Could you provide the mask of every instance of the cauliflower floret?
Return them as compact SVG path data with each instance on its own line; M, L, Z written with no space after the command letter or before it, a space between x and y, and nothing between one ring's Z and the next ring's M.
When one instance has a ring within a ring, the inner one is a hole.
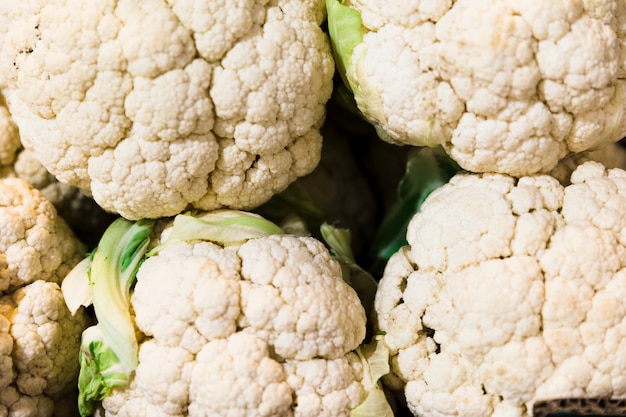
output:
M13 362L11 355L13 348L13 338L9 332L11 323L4 315L0 315L0 368L1 372L0 383L0 390L6 388L12 381L14 377Z
M13 16L2 39L0 72L6 72L6 98L27 147L34 150L36 158L60 181L81 188L102 207L130 219L165 217L176 214L191 206L208 211L219 207L254 208L298 178L312 171L320 159L321 145L319 129L324 117L324 105L331 95L334 64L328 38L320 27L325 17L324 1L248 0L210 2L173 0L153 0L141 3L110 0L88 5L76 0L26 3L14 1L0 13Z
M241 262L234 251L223 248L208 242L191 245L176 245L165 248L154 261L144 263L138 273L138 279L132 297L135 321L139 329L162 344L170 346L181 346L195 355L212 338L224 338L237 330L237 320L241 313L240 303L239 272ZM180 259L185 259L185 269L178 267Z
M73 317L66 306L60 287L57 283L38 280L16 290L12 293L0 297L0 339L2 375L0 382L0 414L6 415L43 416L52 416L57 402L69 393L75 392L76 380L79 368L78 355L81 331L88 325L88 316L82 311ZM77 414L75 395L73 415Z
M77 415L77 398L78 354L81 332L88 324L89 319L84 309L72 316L67 308L59 285L68 273L84 256L86 247L72 232L62 218L58 217L53 205L37 190L23 180L16 178L0 179L0 415L33 417L70 416ZM67 407L70 401L74 407Z
M447 184L432 193L410 223L405 246L391 258L384 272L375 301L377 327L386 332L385 340L391 351L391 374L384 379L390 388L403 391L414 415L427 416L509 415L530 416L534 401L570 397L626 398L626 302L626 222L621 214L626 208L626 170L606 168L598 162L585 162L575 169L566 187L548 175L525 176L518 179L500 174L458 174Z
M126 416L130 417L142 415L159 416L182 416L187 415L189 399L189 386L194 365L194 355L184 348L177 346L168 346L149 339L140 345L139 354L139 364L135 372L135 376L128 387L124 389L115 389L112 394L106 397L103 401L101 413L106 409L107 415Z
M21 146L18 129L13 120L8 110L4 96L0 89L0 176L3 177L10 174L12 165L15 160L16 155Z
M361 382L363 371L362 363L354 352L331 360L315 359L300 361L288 361L283 365L288 375L287 381L298 399L294 414L304 416L335 415L335 410L351 410L362 401L364 390Z
M367 393L362 383L364 367L354 351L363 342L366 329L366 315L356 292L343 281L341 267L321 242L313 238L279 234L226 246L204 241L176 242L168 244L141 264L130 300L137 329L142 335L139 348L139 364L128 387L115 389L102 403L101 416L131 416L148 413L160 416L344 416L363 401ZM161 222L156 228L164 239L171 230Z
M15 178L0 179L0 294L1 294L39 279L59 283L75 265L83 258L86 249L83 243L78 240L65 221L58 216L53 204L38 191L21 179Z
M565 156L619 140L626 135L626 121L623 116L626 105L625 55L623 23L624 5L619 1L540 1L512 2L507 0L420 2L351 0L344 3L360 14L363 23L339 32L334 44L349 43L357 36L363 37L352 50L342 51L347 79L360 109L378 129L382 138L395 143L423 146L441 145L466 170L477 172L498 172L516 176L548 172Z
M283 358L306 359L317 357L332 359L341 356L359 346L364 337L365 321L361 304L353 289L340 278L342 273L340 264L333 259L322 243L315 239L276 235L268 238L251 240L242 245L238 252L242 261L241 274L243 279L241 286L243 318L239 325L249 329L271 343L276 354ZM354 321L348 324L347 317Z
M190 385L190 415L199 416L207 416L223 415L225 409L233 415L248 416L286 416L290 414L293 393L286 381L286 373L280 363L270 357L269 350L266 342L254 334L248 333L235 333L226 339L212 341L205 345L196 357ZM246 380L242 384L241 379Z

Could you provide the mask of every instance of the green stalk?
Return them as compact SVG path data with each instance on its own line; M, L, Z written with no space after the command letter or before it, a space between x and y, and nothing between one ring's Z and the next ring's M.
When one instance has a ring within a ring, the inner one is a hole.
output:
M88 416L92 414L100 401L110 394L113 388L128 385L131 373L136 369L138 362L138 344L130 311L130 290L135 281L137 272L144 258L154 220L143 220L132 222L119 217L105 231L93 256L89 273L89 281L94 309L98 324L85 330L82 335L80 355L81 366L79 376L79 410L82 416Z
M98 323L102 328L104 340L118 357L123 367L129 375L137 366L137 342L133 323L130 313L130 288L134 284L136 273L142 261L149 242L149 237L154 220L142 220L133 223L125 219L121 218L112 223L103 236L94 255L91 268L91 280L93 291L93 304Z
M166 240L149 252L146 256L153 256L167 246L177 241L188 241L197 240L208 241L223 245L243 243L247 240L277 234L284 234L283 230L275 224L256 214L234 210L217 210L200 215L180 214L174 218L172 230Z

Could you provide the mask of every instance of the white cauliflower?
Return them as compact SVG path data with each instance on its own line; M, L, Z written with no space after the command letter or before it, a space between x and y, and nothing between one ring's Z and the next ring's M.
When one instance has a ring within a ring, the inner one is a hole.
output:
M76 237L63 219L59 217L53 205L37 190L21 179L15 178L0 179L0 295L37 280L42 280L60 283L65 276L84 256L86 248Z
M320 26L325 17L324 1L264 0L213 1L153 0L138 3L130 0L110 0L89 4L76 0L40 0L27 3L10 0L10 6L0 10L9 24L0 49L0 72L6 72L6 98L26 146L34 151L36 157L59 181L80 187L102 207L130 219L165 217L180 213L189 206L207 210L220 207L255 208L299 177L310 172L319 162L322 140L318 130L324 118L324 105L331 95L334 66L329 39Z
M37 280L16 290L12 293L0 296L0 415L32 417L42 417L51 416L66 417L78 415L76 386L79 368L78 355L80 344L80 335L89 322L86 314L71 315L66 306L59 284ZM67 415L68 409L54 411L61 401L73 397L73 413Z
M626 86L625 5L623 1L548 1L538 0L519 2L504 0L413 1L347 0L342 4L337 0L328 0L329 25L340 67L361 111L377 128L382 138L392 142L420 146L441 146L466 170L477 172L498 172L516 176L547 172L566 156L619 140L626 135Z
M16 155L21 147L22 147L19 135L19 131L12 118L8 110L4 96L0 89L0 177L8 176L12 174L12 166L15 161Z
M84 311L72 316L66 305L59 285L72 268L84 257L85 247L71 231L62 218L57 216L54 206L37 190L20 178L0 179L0 415L31 417L69 416L78 414L76 385L78 373L78 355L81 333L88 323L88 318ZM68 398L73 398L73 413L69 414L66 407Z
M83 334L82 373L88 376L93 362L99 362L105 391L94 389L96 378L86 378L80 386L86 400L80 406L85 417L101 402L100 415L109 416L347 416L365 400L372 388L362 382L368 368L356 352L366 336L366 314L356 291L344 281L340 264L318 239L286 234L260 216L242 212L221 211L177 216L172 223L165 220L156 223L148 256L141 261L152 225L144 220L133 224L124 219L117 219L105 233L90 263L90 290L98 324ZM83 289L66 280L64 290L70 305L86 304ZM133 267L115 266L116 261L123 265L136 265L136 282L129 292L130 284L118 284L132 278ZM116 385L108 382L109 375L115 375ZM122 371L128 376L122 384Z
M88 195L77 187L59 181L41 164L32 151L22 148L18 153L13 166L14 175L26 181L40 191L45 198L52 202L59 215L65 220L75 234L85 243L91 247L95 246L106 228L118 215L104 210Z
M7 108L2 91L0 91L0 178L18 177L24 180L41 192L46 199L53 203L58 214L63 218L82 241L91 246L96 244L105 228L116 217L111 213L107 213L90 197L76 187L58 181L35 157L33 152L23 147L18 130Z
M291 236L273 236L249 241L238 248L225 249L208 242L175 244L147 259L137 273L137 282L131 301L138 329L149 338L140 345L136 384L129 393L116 393L102 402L108 416L134 416L138 400L129 402L129 407L109 408L107 404L118 402L117 394L140 398L146 410L153 406L166 410L161 404L169 400L178 406L170 415L210 416L227 415L252 416L317 416L346 415L363 400L365 393L359 381L362 372L361 364L353 350L359 346L365 335L365 313L356 294L341 278L341 268L320 242L314 239ZM329 387L306 381L307 374L290 376L304 361L311 369L312 377L327 375L327 361L343 362L346 366L337 368ZM156 378L152 373L163 368L164 349L177 351L187 359L183 364L175 362L171 368L182 371ZM154 355L141 356L145 343ZM300 392L304 401L299 403Z
M586 162L576 168L566 187L549 175L526 176L518 179L500 174L458 174L448 183L432 193L410 223L407 235L408 244L390 258L380 283L375 302L377 328L386 332L385 339L391 351L391 374L384 379L390 388L403 391L410 410L418 416L530 416L535 401L571 397L626 398L626 241L624 212L626 208L626 170L606 168L598 162Z

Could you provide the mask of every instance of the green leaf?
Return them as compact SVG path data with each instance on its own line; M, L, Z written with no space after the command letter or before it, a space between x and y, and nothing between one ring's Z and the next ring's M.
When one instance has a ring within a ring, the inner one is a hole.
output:
M336 227L326 223L324 223L320 228L322 236L334 255L342 261L346 263L355 263L355 258L351 246L351 233L349 229Z
M384 341L384 336L380 335L376 335L370 343L359 347L356 351L363 365L363 378L362 383L368 394L365 400L351 412L351 417L393 417L394 414L392 408L387 399L380 379L390 372L389 359L389 350Z
M91 283L93 291L92 295L95 314L104 335L103 339L117 355L123 367L129 375L136 367L137 363L137 343L134 326L130 312L130 290L135 281L137 271L144 258L154 220L140 220L134 223L123 218L119 218L113 222L105 232L94 254L91 270Z
M93 326L83 332L79 354L80 368L78 380L79 391L78 406L80 415L84 417L93 415L100 402L110 394L113 388L127 386L128 376L122 367L118 357L108 345L104 342L101 327Z
M359 11L346 6L339 0L326 0L328 28L337 69L344 84L348 87L352 94L357 107L367 121L374 126L379 137L390 143L398 143L394 137L386 131L385 126L387 121L382 94L374 84L362 81L367 79L367 75L363 72L362 64L368 52L367 48L361 48L355 57L355 48L363 43L365 30Z
M398 186L398 197L396 201L384 216L372 241L370 252L371 257L374 261L369 270L375 276L380 277L385 265L389 258L403 246L407 244L406 235L409 222L420 209L422 204L431 192L448 182L461 168L445 153L441 147L418 148L409 156L405 174Z
M61 284L61 288L65 303L72 315L75 315L81 306L87 307L92 304L92 292L90 282L89 274L91 266L92 257L86 257L73 268L65 277Z
M338 70L344 83L354 92L355 91L356 83L352 74L352 56L354 48L359 44L363 42L363 36L364 30L360 13L356 10L342 4L341 0L326 0L328 28L336 64Z
M124 386L129 382L131 373L135 370L138 362L138 344L130 309L130 290L135 281L137 271L143 261L149 242L154 220L141 220L134 222L118 217L105 231L93 255L89 276L89 286L97 324L86 329L83 333L81 343L81 367L79 377L79 409L86 413L99 403L110 391L112 386ZM80 414L86 416L90 414Z
M179 214L174 219L172 230L165 241L149 252L146 256L153 256L165 247L175 242L186 242L195 240L208 241L224 245L243 243L247 240L277 234L284 234L283 230L275 224L256 214L237 210L216 210L199 215Z
M371 332L371 315L373 311L375 295L377 288L377 282L372 275L358 265L355 260L351 247L351 234L349 229L340 228L324 223L320 228L321 234L331 252L339 261L342 265L343 278L356 292L366 312L368 319L368 332Z

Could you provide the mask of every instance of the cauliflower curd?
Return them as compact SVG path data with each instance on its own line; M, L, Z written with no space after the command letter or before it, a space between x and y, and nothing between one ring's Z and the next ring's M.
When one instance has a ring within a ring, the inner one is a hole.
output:
M358 294L344 279L342 266L321 241L312 237L286 234L279 227L256 214L231 210L221 210L212 212L180 214L173 219L130 221L122 218L115 220L105 232L93 256L85 258L64 282L63 291L71 312L83 311L80 306L93 305L97 323L82 334L79 382L79 409L83 417L91 416L95 412L107 417L164 416L179 417L190 416L345 417L366 402L379 404L385 398L378 386L381 359L387 365L387 352L376 344L372 354L371 345L360 350L366 335L366 313Z
M172 216L190 207L208 210L225 206L239 208L254 208L318 165L321 148L320 127L331 91L334 66L328 36L319 28L325 17L324 1L268 0L211 1L157 0L142 1L110 0L93 3L71 0L21 2L11 0L0 6L0 21L7 21L6 33L0 34L0 73L4 73L6 99L25 146L59 181L77 186L95 199L101 207L130 219Z
M138 366L128 388L114 390L102 403L106 416L166 415L171 416L347 416L364 399L365 391L361 383L364 367L354 351L365 338L365 313L357 295L341 278L341 267L330 255L322 243L312 238L278 235L250 240L239 247L222 247L209 242L175 243L146 260L137 272L137 282L131 298L137 329L146 336L139 346Z
M386 332L385 340L391 351L391 373L385 380L389 387L403 391L411 411L418 416L531 416L533 403L540 399L575 398L626 398L626 219L626 170L606 168L598 162L585 162L574 171L566 187L548 175L527 176L517 179L501 174L458 174L448 183L431 194L411 221L407 234L408 243L390 259L380 283L375 302L377 327Z
M78 358L81 332L89 325L89 319L84 310L72 316L66 305L60 285L68 273L84 256L86 248L71 231L63 219L57 215L53 205L41 193L23 180L16 178L0 179L0 416L49 417L70 417L78 415L76 383L79 371Z
M476 172L497 172L517 176L549 171L562 157L622 139L626 134L626 46L626 9L623 1L553 1L537 0L518 2L505 0L413 1L347 0L338 6L338 0L329 0L329 21L334 44L359 108L369 120L377 126L381 137L395 143L423 146L443 145L449 155L465 169Z

